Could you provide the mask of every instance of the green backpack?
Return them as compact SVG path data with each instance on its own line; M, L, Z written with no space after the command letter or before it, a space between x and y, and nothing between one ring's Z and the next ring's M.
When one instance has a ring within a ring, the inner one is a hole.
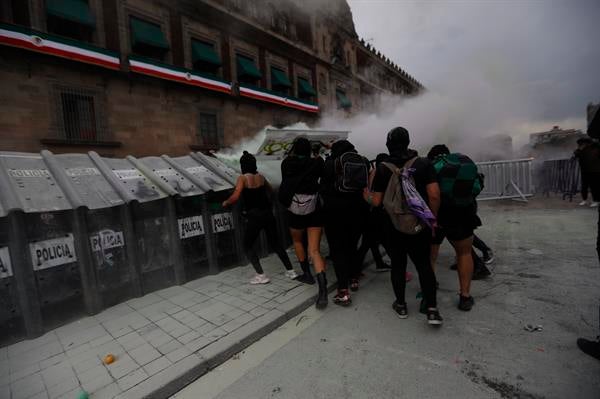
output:
M439 185L443 202L459 207L465 207L474 204L477 197L483 188L483 183L477 169L477 166L468 156L458 153L440 155L434 159L433 164L436 171Z

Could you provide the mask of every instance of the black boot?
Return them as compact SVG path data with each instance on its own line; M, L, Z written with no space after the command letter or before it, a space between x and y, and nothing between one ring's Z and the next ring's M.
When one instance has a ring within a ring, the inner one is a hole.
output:
M310 270L310 265L308 261L303 261L305 262L300 262L300 264L303 274L299 275L296 279L296 280L306 284L312 285L315 284L315 280Z
M325 272L321 272L316 274L319 289L317 298L315 306L319 309L322 309L326 307L328 303L328 298L327 281Z

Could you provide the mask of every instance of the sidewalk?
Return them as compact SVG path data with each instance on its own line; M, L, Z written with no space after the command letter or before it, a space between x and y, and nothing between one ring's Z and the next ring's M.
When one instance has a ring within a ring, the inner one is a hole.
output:
M318 286L308 286L284 277L284 268L274 255L260 261L272 283L254 287L247 283L254 273L250 266L237 268L189 282L182 286L175 286L133 299L106 310L95 316L88 317L56 329L36 339L25 341L0 349L0 398L24 399L29 398L78 398L84 389L93 398L118 398L167 397L313 304ZM105 366L101 360L109 354L115 355L116 362ZM329 267L328 279L331 287L335 282L333 268Z

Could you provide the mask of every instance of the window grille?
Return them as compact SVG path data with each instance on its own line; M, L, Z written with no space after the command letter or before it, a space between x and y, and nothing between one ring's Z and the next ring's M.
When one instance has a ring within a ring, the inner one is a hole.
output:
M60 86L55 86L55 106L57 138L72 142L92 142L107 141L109 138L107 134L104 122L105 121L103 97L98 91L92 90Z
M221 143L219 130L218 125L218 119L216 114L214 113L201 112L199 115L199 127L198 138L201 145L206 148L219 148Z

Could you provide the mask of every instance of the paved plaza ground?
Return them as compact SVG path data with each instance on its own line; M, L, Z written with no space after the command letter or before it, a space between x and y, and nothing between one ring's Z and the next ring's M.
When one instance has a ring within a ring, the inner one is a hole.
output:
M311 302L317 287L300 285L283 277L283 267L271 257L263 261L273 283L263 286L249 286L252 268L240 267L134 299L98 314L58 328L37 339L25 341L0 349L0 398L76 398L83 389L93 398L166 398L233 356L223 369L234 367L236 378L221 386L221 391L200 395L207 379L215 386L220 368L210 372L176 396L186 398L326 398L342 396L352 398L440 397L475 398L600 398L600 363L578 351L574 341L580 336L592 338L599 334L600 269L594 246L598 212L556 199L546 200L537 199L527 204L508 202L481 205L481 214L485 224L479 231L482 238L497 251L492 278L474 283L475 308L469 314L456 310L457 278L447 267L452 259L448 246L443 249L438 273L440 310L446 321L440 329L429 328L417 310L417 279L408 284L409 320L399 320L391 309L392 297L388 274L376 274L368 270L365 285L354 297L353 307L343 309L331 304L325 312L317 312L312 308L298 316ZM304 328L279 346L274 343L278 332L268 334L291 318L291 325ZM258 345L275 348L265 356L249 359L251 351L235 354L263 336ZM100 359L110 352L118 359L107 367ZM527 324L543 326L542 331L530 332L523 330ZM249 361L253 367L235 367Z

